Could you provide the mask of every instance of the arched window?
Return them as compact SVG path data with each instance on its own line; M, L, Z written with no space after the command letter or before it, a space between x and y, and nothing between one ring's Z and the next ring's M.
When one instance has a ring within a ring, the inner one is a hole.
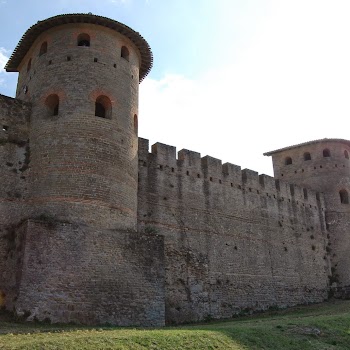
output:
M112 105L110 99L106 96L101 95L96 99L95 106L95 116L103 118L111 119Z
M27 66L27 71L28 73L31 68L31 65L32 59L29 59Z
M311 154L309 152L305 152L304 155L304 161L306 161L311 160Z
M348 192L344 189L343 189L339 191L340 198L340 202L343 204L349 204L349 199Z
M345 150L344 153L344 157L347 159L349 159L349 154L347 150Z
M134 130L137 135L138 132L138 118L136 113L134 116Z
M292 164L292 158L290 157L286 157L285 160L285 165L289 165Z
M122 46L121 51L121 57L128 61L129 61L129 51L127 47L126 46Z
M47 42L45 42L47 41L43 42L40 48L39 55L40 56L41 56L47 52Z
M51 94L46 98L45 103L48 112L48 116L57 116L59 112L59 99L58 95L54 94Z
M330 157L331 156L330 151L329 149L324 149L323 152L323 157Z
M89 35L85 33L82 33L78 35L77 41L77 45L80 46L90 47L90 37Z

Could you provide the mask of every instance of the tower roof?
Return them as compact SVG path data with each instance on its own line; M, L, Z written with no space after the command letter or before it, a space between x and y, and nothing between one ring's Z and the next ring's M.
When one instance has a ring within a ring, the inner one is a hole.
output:
M130 39L135 44L139 51L141 56L140 77L140 81L142 81L152 68L153 60L153 56L150 47L145 39L140 34L129 27L117 21L101 16L90 14L68 14L58 15L38 22L27 30L22 37L19 42L5 67L7 72L17 72L20 63L38 36L47 30L60 25L74 23L86 23L100 25L116 31Z
M274 154L282 152L288 150L296 148L314 144L318 143L329 142L333 142L345 144L349 146L350 146L350 142L349 140L341 139L326 138L322 139L314 140L298 144L282 148L272 151L264 153L263 155L266 156L270 156Z

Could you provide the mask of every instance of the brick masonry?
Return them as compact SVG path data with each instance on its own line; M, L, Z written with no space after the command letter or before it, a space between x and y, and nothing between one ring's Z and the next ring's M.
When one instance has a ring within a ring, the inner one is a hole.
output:
M65 223L26 221L25 226L25 241L22 245L22 263L24 267L16 296L16 310L19 315L30 314L28 320L49 320L53 322L68 322L90 324L110 324L128 326L164 326L164 252L163 237L155 235L141 235L118 231L98 230Z
M102 324L157 326L217 318L229 318L236 314L322 301L332 294L344 298L350 289L349 264L349 206L339 203L339 189L349 189L349 160L344 158L344 149L350 152L349 141L321 141L272 152L275 178L247 169L187 150L176 151L175 147L157 143L150 148L147 140L138 138L137 129L139 71L146 54L135 42L131 29L116 30L103 24L105 19L92 15L52 18L36 25L38 31L32 39L27 33L20 43L28 43L18 66L19 76L16 100L0 95L0 289L2 306L29 320ZM100 95L108 99L106 118L95 116L95 105ZM81 33L90 38L90 46L76 46ZM324 147L330 148L333 154L328 160L318 155ZM58 113L52 111L52 95L59 100ZM307 149L313 156L307 163L301 158ZM121 57L122 46L128 47L129 57ZM51 21L57 21L56 25L38 30ZM285 165L285 157L293 157L292 165ZM47 52L40 51L46 41Z
M318 142L310 143L291 149L282 150L272 155L274 167L274 171L276 178L283 179L307 188L311 188L324 193L326 212L326 221L327 235L329 239L327 248L332 264L332 275L331 280L337 288L334 288L336 295L344 297L350 297L350 241L349 237L350 227L350 205L347 203L341 203L340 196L340 191L344 190L350 193L350 163L349 159L350 149L350 142L343 140L329 140L325 139ZM292 159L292 164L286 164L286 157ZM309 153L311 159L305 160L304 154Z
M153 144L152 153L148 153L148 140L139 139L139 232L153 231L162 234L165 239L166 291L166 319L168 323L196 321L208 318L230 317L242 311L266 310L271 307L285 307L297 304L320 301L327 299L329 259L326 249L327 236L325 224L325 210L323 196L317 201L315 191L308 189L308 199L304 198L303 189L271 177L227 163L222 165L220 160L206 156L201 158L199 153L181 149L176 160L175 148L162 144Z

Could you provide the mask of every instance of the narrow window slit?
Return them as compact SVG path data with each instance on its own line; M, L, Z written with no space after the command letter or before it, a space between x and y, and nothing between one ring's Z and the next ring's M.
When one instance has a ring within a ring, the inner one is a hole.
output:
M339 191L340 199L341 204L349 204L349 199L348 192L344 189L343 189Z

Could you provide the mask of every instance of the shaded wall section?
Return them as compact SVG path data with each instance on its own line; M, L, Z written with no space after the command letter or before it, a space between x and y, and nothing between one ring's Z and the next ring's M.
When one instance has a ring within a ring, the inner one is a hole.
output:
M28 139L28 126L31 110L31 105L22 101L5 96L0 95L0 292L3 297L0 307L12 304L12 294L16 284L15 277L16 262L14 258L15 232L22 219L25 214L26 208L24 200L27 192L27 185L26 180L29 167L29 160L30 151Z
M23 256L23 271L17 297L16 308L17 314L26 316L28 320L49 320L53 322L92 324L108 324L128 326L164 326L164 255L163 238L156 235L141 235L113 230L98 230L77 226L67 223L28 221L26 225L26 232Z
M176 323L202 320L208 318L220 318L231 317L238 313L321 301L327 298L329 267L326 245L324 197L310 190L303 189L247 169L241 170L239 166L227 163L222 165L220 160L208 156L201 158L199 153L181 149L176 160L176 151L174 147L156 143L149 154L147 140L139 139L139 231L165 235L166 301L166 323Z

